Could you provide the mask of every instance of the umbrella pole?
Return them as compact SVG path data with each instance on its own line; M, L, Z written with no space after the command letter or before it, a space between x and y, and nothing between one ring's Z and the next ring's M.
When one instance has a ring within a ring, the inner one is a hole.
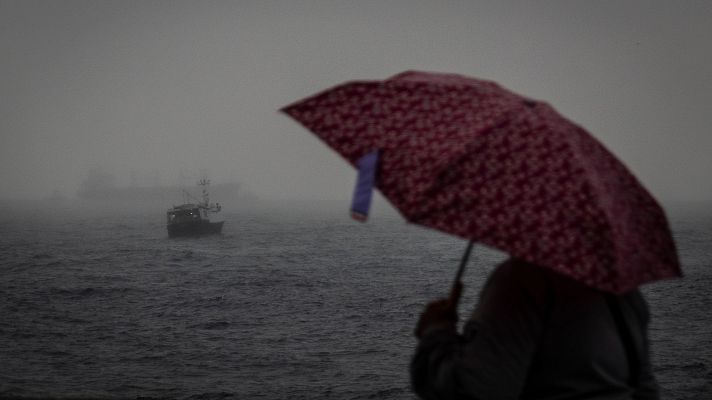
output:
M451 290L450 297L456 305L459 300L461 287L461 278L473 247L474 241L470 240L468 244L462 257L461 262L457 271L455 279Z

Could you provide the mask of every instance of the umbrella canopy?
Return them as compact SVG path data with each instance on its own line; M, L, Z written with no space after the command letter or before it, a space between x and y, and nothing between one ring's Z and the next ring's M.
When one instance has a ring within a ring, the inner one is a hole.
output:
M488 245L535 264L547 267L592 287L609 292L623 293L647 282L681 275L677 254L664 212L654 199L622 163L584 129L563 117L548 104L523 97L491 82L458 75L408 71L383 81L353 81L335 87L286 107L282 110L314 133L353 165L365 155L378 149L381 159L375 186L408 221Z

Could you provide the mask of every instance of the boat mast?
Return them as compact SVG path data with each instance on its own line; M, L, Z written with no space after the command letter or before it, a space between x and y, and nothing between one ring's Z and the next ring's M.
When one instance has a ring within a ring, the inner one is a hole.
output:
M210 180L203 178L197 183L202 187L202 197L205 207L209 207L209 195L207 187L209 186L210 182Z

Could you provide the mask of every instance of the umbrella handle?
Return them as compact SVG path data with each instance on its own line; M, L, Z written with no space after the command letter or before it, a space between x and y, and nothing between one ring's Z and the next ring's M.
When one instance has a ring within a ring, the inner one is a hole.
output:
M459 300L462 288L461 279L472 249L475 241L469 241L462 258L453 283L450 294L451 303L456 307Z

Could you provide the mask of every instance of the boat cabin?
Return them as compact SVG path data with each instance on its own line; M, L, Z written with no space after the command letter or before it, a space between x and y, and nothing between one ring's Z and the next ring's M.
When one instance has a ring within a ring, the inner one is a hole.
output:
M167 224L175 224L188 223L198 221L201 219L201 209L203 218L207 218L207 210L198 206L194 204L186 204L179 206L175 207L167 212Z

